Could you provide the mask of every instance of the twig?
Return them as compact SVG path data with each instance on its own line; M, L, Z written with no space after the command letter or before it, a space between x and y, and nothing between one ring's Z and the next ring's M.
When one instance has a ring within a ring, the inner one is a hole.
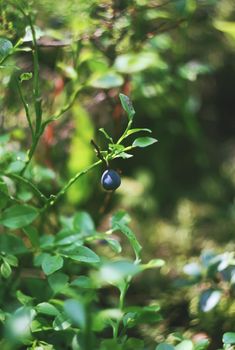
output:
M97 157L104 163L107 168L109 168L109 164L108 162L103 156L98 145L93 141L95 140L91 140L90 142L95 149Z

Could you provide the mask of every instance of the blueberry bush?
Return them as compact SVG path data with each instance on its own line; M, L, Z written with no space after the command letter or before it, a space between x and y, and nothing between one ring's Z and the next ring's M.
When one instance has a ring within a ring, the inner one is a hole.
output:
M234 216L234 125L227 115L234 111L232 89L229 82L235 71L232 55L234 48L234 10L232 1L159 0L69 0L57 4L50 0L0 0L0 244L0 349L7 350L94 350L210 350L235 350L234 307L235 260L233 238Z

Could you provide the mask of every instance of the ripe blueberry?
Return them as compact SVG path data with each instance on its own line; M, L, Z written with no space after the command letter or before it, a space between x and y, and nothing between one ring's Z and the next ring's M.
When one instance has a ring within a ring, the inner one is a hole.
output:
M101 181L101 183L104 189L107 190L115 190L119 187L121 183L121 179L119 175L115 170L109 169L102 174Z

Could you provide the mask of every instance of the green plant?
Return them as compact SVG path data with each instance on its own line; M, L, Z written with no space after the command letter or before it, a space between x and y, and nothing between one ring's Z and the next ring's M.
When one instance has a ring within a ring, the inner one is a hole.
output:
M101 150L92 139L91 142L99 159L87 168L79 172L62 186L56 194L45 194L40 188L40 183L35 184L35 164L33 157L46 126L61 117L73 104L82 87L81 86L72 94L72 98L56 114L44 119L43 112L39 72L38 45L37 47L38 34L29 9L24 9L18 4L13 4L22 14L28 25L24 39L20 39L14 47L8 39L0 40L1 65L3 70L9 58L20 50L31 51L33 56L33 72L22 73L16 80L19 96L23 105L32 140L30 148L27 152L17 151L8 152L9 135L1 136L1 208L0 223L5 232L0 235L1 280L4 286L1 292L1 317L3 336L1 343L1 348L54 349L70 348L88 350L95 349L105 350L111 346L115 349L144 349L144 344L142 340L128 335L130 329L142 323L153 323L159 321L159 306L153 303L147 306L128 306L125 301L129 287L134 277L147 269L163 266L163 260L153 260L147 263L141 261L141 246L129 225L130 217L124 211L120 211L112 216L111 225L105 232L98 232L89 213L79 212L69 217L57 214L58 219L50 234L44 234L46 225L50 225L50 212L57 204L59 200L77 180L102 163L107 167L112 160L120 157L126 159L132 156L129 152L135 149L149 146L157 141L152 137L140 137L128 143L131 135L143 132L152 132L148 129L132 127L135 111L129 98L125 94L120 94L121 103L128 116L128 125L116 142L104 129L100 129L108 144L107 150ZM118 232L125 236L133 250L136 259L132 260L119 256L123 248L115 236ZM117 306L113 301L102 307L99 301L99 293L109 286L113 286L107 294L111 296L116 288L119 294ZM23 82L32 80L33 114L24 94ZM101 242L105 242L114 253L111 261L101 252L95 252L94 249L100 250ZM120 184L119 175L115 172L115 184L107 185L106 179L101 181L105 189L116 189ZM32 49L20 46L30 39L33 45ZM9 298L6 294L10 286L10 304L6 305L4 300Z

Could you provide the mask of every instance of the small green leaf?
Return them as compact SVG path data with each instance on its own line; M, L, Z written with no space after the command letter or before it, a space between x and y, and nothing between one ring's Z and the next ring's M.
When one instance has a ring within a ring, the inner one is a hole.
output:
M131 229L127 226L122 224L116 224L116 228L122 232L128 239L135 253L137 258L139 258L140 253L142 249L142 247L138 241L135 235Z
M70 327L71 326L71 322L68 319L67 315L63 314L58 314L60 315L57 315L53 323L53 328L55 331L59 331L64 330Z
M63 266L63 262L64 262L62 257L58 255L54 256L48 254L43 260L42 263L42 268L44 272L46 275L50 275L56 271L62 268Z
M132 120L135 113L135 111L133 107L132 103L129 97L125 95L120 93L119 96L123 109L125 110L128 116L128 119L131 120Z
M15 229L20 228L27 226L33 222L36 218L38 216L38 212L34 207L27 205L15 205L11 207L2 212L0 220L0 224L7 227L11 229Z
M138 138L133 142L132 146L134 147L138 147L142 148L147 147L157 142L158 141L154 138L148 137L141 137L139 138Z
M214 308L219 302L221 297L221 291L219 290L208 289L208 290L203 291L200 296L200 300L199 303L200 309L204 312L208 312Z
M0 38L0 59L2 59L3 58L9 54L13 47L12 43L8 40L4 38Z
M165 262L164 260L160 259L152 259L154 260L150 260L147 264L144 264L140 265L143 270L154 268L159 268L163 266L164 266Z
M23 293L19 290L16 293L16 297L19 302L23 305L27 306L28 305L32 305L34 299L30 296L27 295Z
M95 88L105 89L109 89L117 87L121 87L119 86L123 85L124 81L122 76L116 73L108 73L90 82L90 85Z
M103 132L103 134L106 138L108 140L112 143L113 143L113 141L112 137L108 135L108 133L103 129L105 128L99 128L99 130L102 134Z
M5 182L1 179L0 180L0 209L4 208L7 204L9 200L8 189L8 188Z
M223 336L223 343L226 344L235 344L235 332L226 332Z
M33 247L38 247L39 245L39 236L38 232L36 228L32 226L26 226L28 227L24 227L23 230L29 239Z
M64 306L65 312L71 320L81 328L84 329L86 325L86 314L84 305L80 302L79 301L70 299L70 300L65 301Z
M20 82L27 81L31 79L32 79L33 75L32 72L26 72L21 74L19 80L20 78Z
M47 302L43 302L39 304L35 308L37 312L40 313L47 315L53 316L57 316L59 313L58 309L53 305Z
M145 128L133 128L135 129L131 129L127 131L127 136L131 135L135 133L142 132L147 132L151 133L153 132L149 129Z
M48 277L48 281L50 286L54 292L55 293L61 292L66 286L68 282L69 279L67 275L59 272L57 272Z
M123 152L114 157L117 158L128 159L133 157L133 155L125 152Z
M2 276L7 279L8 278L9 278L12 272L10 265L9 265L5 260L2 264L0 269L1 273Z
M141 271L139 266L131 262L124 260L119 260L121 261L116 261L109 263L104 264L101 268L98 274L99 274L99 280L100 280L105 283L109 283L121 287L124 280L128 277L133 276L137 274Z
M25 29L25 36L23 38L23 42L28 42L33 41L33 37L31 27L29 26L28 25ZM40 39L44 34L43 32L38 26L34 26L36 40Z
M121 253L122 249L121 245L120 244L116 239L110 238L105 238L105 239L107 242L116 253Z
M77 287L87 289L91 289L93 288L93 284L90 278L86 276L79 276L79 277L72 281L70 285L74 287Z
M74 228L76 231L76 233L78 233L82 235L87 236L91 235L95 230L95 226L93 221L91 217L88 213L81 211L83 212L79 212L75 215L73 225L74 223Z
M116 230L118 225L123 225L121 224L127 225L131 220L130 216L127 212L123 210L119 210L113 215L111 221L112 229L115 230Z
M10 265L16 267L18 266L18 258L15 256L10 254L6 256L2 259L5 261Z
M71 259L77 261L87 263L96 263L100 262L100 260L99 256L90 249L86 247L82 246L78 247L76 247L76 248L66 253L65 255Z

